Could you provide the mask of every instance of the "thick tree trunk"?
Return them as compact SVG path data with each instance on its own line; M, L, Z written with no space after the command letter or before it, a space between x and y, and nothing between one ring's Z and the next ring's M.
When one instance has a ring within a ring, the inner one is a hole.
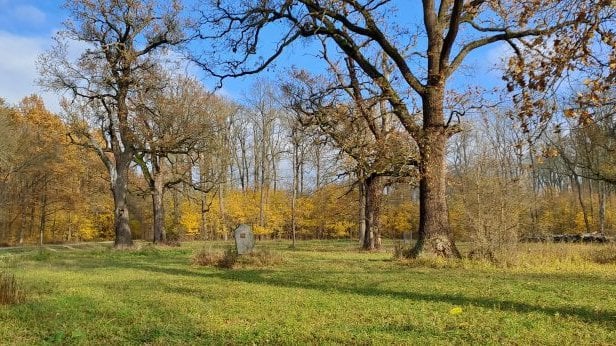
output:
M120 157L116 156L116 160L115 170L111 172L111 178L112 182L111 186L114 199L114 222L115 238L114 247L119 249L131 247L133 246L132 236L129 224L129 213L127 201L129 165L132 157L128 155L120 155Z
M435 256L460 258L460 254L454 243L448 217L448 212L446 198L446 146L449 135L444 123L443 110L443 86L430 88L423 98L423 111L424 120L422 137L419 142L420 160L419 166L420 176L420 213L419 238L411 253L412 257L429 256Z
M376 176L371 176L366 179L365 184L366 191L365 192L365 234L363 246L364 250L372 250L380 248L381 244L380 225L380 212L382 200L383 188L382 177Z

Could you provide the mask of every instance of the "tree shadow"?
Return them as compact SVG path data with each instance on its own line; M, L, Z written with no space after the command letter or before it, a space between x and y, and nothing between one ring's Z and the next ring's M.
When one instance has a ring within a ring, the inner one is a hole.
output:
M265 268L261 269L244 269L224 270L211 268L207 270L197 267L191 268L186 260L168 259L163 263L156 262L152 264L151 259L125 258L107 258L103 261L85 257L80 261L72 266L74 270L85 270L97 268L119 268L145 271L174 276L182 276L206 279L215 278L228 281L293 289L302 289L360 295L367 297L379 297L388 296L396 299L439 303L448 303L454 305L470 305L490 309L502 310L520 313L539 313L549 316L557 315L574 317L585 323L607 325L611 326L616 325L616 311L605 309L597 310L585 307L565 306L542 306L521 301L507 300L506 298L474 297L446 293L402 291L381 288L368 284L364 285L326 281L313 281L310 275L300 274L290 271L282 271ZM517 278L536 279L542 278L531 274L512 274L512 281ZM318 271L318 275L333 276L347 272L342 270L338 272ZM185 294L193 294L196 292L186 291ZM565 279L574 280L573 276Z
M304 280L298 281L292 279L267 275L266 272L255 270L244 270L242 271L229 271L211 275L226 280L263 285L268 285L278 287L316 290L324 292L330 292L334 291L339 293L354 294L370 297L379 297L388 296L403 300L448 303L454 305L470 305L484 308L510 311L520 313L540 313L550 316L570 316L578 319L586 323L601 324L613 326L616 322L616 311L610 310L594 310L582 307L564 306L539 306L524 302L503 299L470 297L456 294L399 291L383 289L372 286L342 286L325 283L317 283Z

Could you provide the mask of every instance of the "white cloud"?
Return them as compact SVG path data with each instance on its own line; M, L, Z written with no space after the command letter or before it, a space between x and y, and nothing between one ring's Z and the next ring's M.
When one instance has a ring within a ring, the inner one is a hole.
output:
M38 75L36 67L36 59L44 50L47 44L48 40L43 38L18 36L7 32L0 31L0 70L0 96L8 102L12 104L16 104L24 97L34 93L38 94L43 97L47 107L56 113L60 110L59 103L59 96L51 93L43 92L36 82Z
M13 15L15 20L17 20L28 23L32 25L41 25L45 23L47 18L46 14L36 7L29 5L21 5L13 8Z

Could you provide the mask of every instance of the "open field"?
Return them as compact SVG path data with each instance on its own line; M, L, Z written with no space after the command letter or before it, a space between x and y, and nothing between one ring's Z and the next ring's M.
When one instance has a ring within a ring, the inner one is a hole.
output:
M287 242L261 242L256 245L283 256L284 263L268 267L242 267L229 270L191 265L191 257L202 248L220 248L231 244L187 243L175 248L145 245L134 251L112 251L105 243L74 247L53 247L45 250L29 249L0 250L0 271L14 273L26 294L25 303L0 307L0 338L3 344L167 344L171 343L192 344L424 344L612 344L616 343L616 263L598 264L588 259L592 252L614 250L604 245L534 244L520 245L518 261L503 269L485 263L457 262L402 262L392 260L391 252L366 253L357 251L355 243L345 241L299 242L297 250L289 250Z

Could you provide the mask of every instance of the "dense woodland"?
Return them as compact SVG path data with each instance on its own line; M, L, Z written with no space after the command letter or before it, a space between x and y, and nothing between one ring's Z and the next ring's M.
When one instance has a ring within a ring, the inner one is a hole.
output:
M248 1L239 6L222 0L200 7L199 16L176 0L167 5L153 1L67 1L70 20L56 38L56 45L40 58L41 86L65 94L61 114L52 114L37 95L26 96L18 105L0 104L0 245L113 240L118 247L130 246L133 239L172 243L192 239L227 239L239 223L251 224L258 238L289 239L357 238L365 249L379 248L381 239L420 239L410 255L426 251L445 256L459 256L453 241L471 241L475 253L488 256L504 251L525 237L549 234L616 233L616 165L616 120L611 96L616 60L613 27L614 6L608 1L455 1L422 1L424 19L417 33L387 22L385 13L398 5L388 1ZM220 80L260 72L297 39L318 46L322 72L293 67L283 80L260 79L242 99L228 99L206 88L199 79L177 73L167 60L171 50L202 68L209 78ZM447 82L471 51L496 42L508 43L513 53L504 58L503 74L508 90L487 91L475 85L460 89L448 88ZM270 24L284 28L274 48L259 41L261 31L271 30ZM74 60L67 52L66 41L83 41L91 47ZM213 53L198 45L194 41L212 44Z

